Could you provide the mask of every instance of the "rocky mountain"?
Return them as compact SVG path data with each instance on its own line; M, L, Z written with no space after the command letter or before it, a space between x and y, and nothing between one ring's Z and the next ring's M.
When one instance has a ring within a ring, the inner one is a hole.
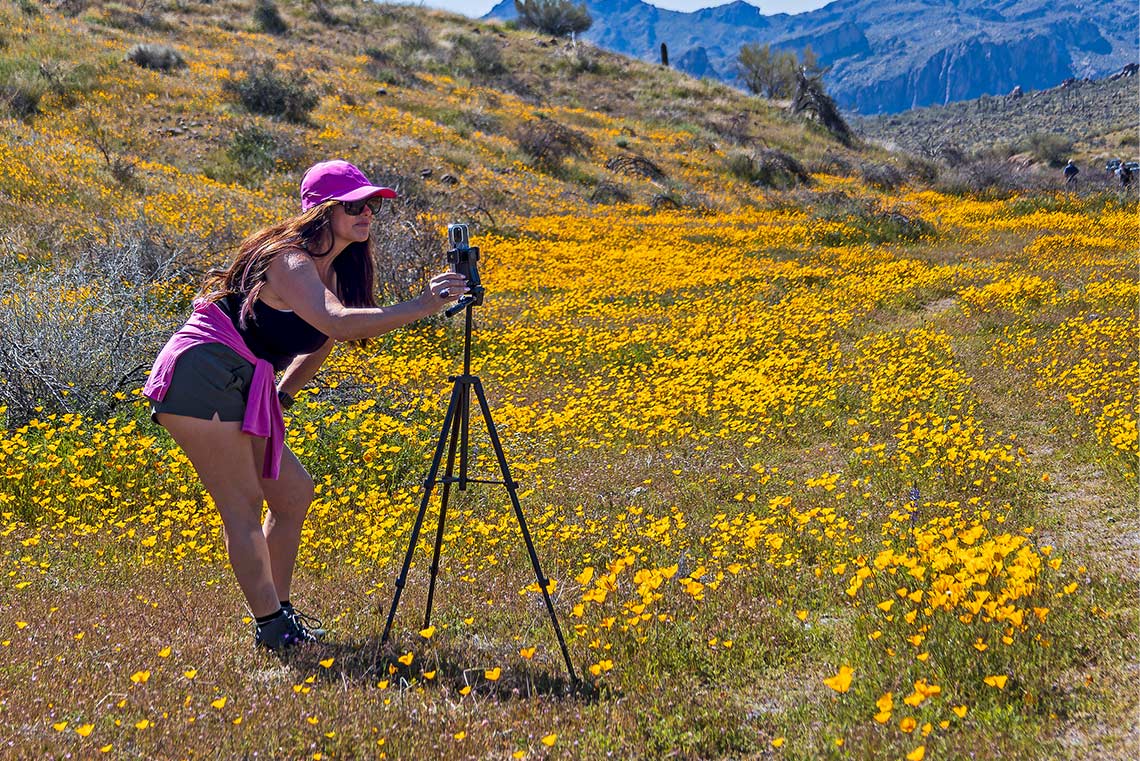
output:
M823 64L831 67L826 78L829 90L843 109L864 114L888 113L1009 92L1016 87L1031 90L1053 87L1070 78L1100 78L1138 60L1140 16L1135 0L838 0L808 13L765 15L759 8L742 1L689 13L664 10L638 0L584 0L595 23L582 37L604 48L646 60L659 60L661 43L667 44L672 65L700 77L708 76L736 83L735 63L740 46L751 43L769 44L778 49L800 50L809 45ZM508 19L516 17L513 0L502 0L486 17Z

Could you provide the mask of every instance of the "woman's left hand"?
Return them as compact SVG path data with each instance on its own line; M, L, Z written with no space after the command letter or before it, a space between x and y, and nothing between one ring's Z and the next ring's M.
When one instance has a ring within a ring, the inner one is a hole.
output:
M466 278L462 274L446 271L433 277L419 298L426 308L430 309L433 313L440 310L469 292Z

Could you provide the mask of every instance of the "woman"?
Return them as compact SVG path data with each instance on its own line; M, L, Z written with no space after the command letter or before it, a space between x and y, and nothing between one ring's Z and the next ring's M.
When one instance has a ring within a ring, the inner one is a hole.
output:
M370 224L385 198L395 198L393 189L372 185L358 168L342 160L314 164L301 181L301 215L256 232L244 241L228 270L210 272L189 321L172 337L157 358L143 393L152 400L152 415L186 453L221 514L225 544L235 576L256 621L255 645L277 651L315 639L324 632L305 625L312 620L296 612L288 600L303 523L315 493L312 479L285 444L282 408L317 372L336 342L372 338L439 311L468 291L463 276L448 271L434 277L418 297L390 307L375 306ZM261 522L262 503L268 503L267 517Z

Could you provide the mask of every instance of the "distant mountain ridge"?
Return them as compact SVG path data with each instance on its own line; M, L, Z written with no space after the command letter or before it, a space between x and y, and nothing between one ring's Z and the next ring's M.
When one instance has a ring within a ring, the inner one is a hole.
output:
M672 65L689 73L737 83L735 64L740 46L751 43L770 44L776 49L799 50L809 44L824 65L832 67L826 78L829 90L843 109L864 114L887 113L1010 92L1017 85L1027 90L1053 87L1069 78L1098 78L1119 70L1140 56L1140 13L1134 0L837 0L822 8L798 15L768 14L742 0L689 13L661 9L638 0L584 0L595 23L582 37L601 47L645 60L659 60L661 43L667 44ZM502 0L484 18L516 18L513 0Z

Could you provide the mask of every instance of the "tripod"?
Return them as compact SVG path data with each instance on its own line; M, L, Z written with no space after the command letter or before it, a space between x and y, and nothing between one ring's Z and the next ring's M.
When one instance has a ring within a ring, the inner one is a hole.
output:
M423 628L429 627L451 485L456 483L460 491L465 491L469 483L501 484L506 487L548 612L572 682L578 682L555 612L548 589L548 581L544 575L519 502L516 482L511 478L509 469L480 379L470 373L472 318L473 307L481 294L463 298L446 313L451 316L461 309L465 310L465 324L463 374L449 378L453 383L450 400L429 471L424 483L424 492L394 593L381 643L387 642L431 495L436 484L442 484L442 493ZM471 393L473 389L476 395L502 475L502 481L468 478L468 443ZM447 449L447 459L443 477L438 476L445 445ZM454 473L458 453L458 477Z

